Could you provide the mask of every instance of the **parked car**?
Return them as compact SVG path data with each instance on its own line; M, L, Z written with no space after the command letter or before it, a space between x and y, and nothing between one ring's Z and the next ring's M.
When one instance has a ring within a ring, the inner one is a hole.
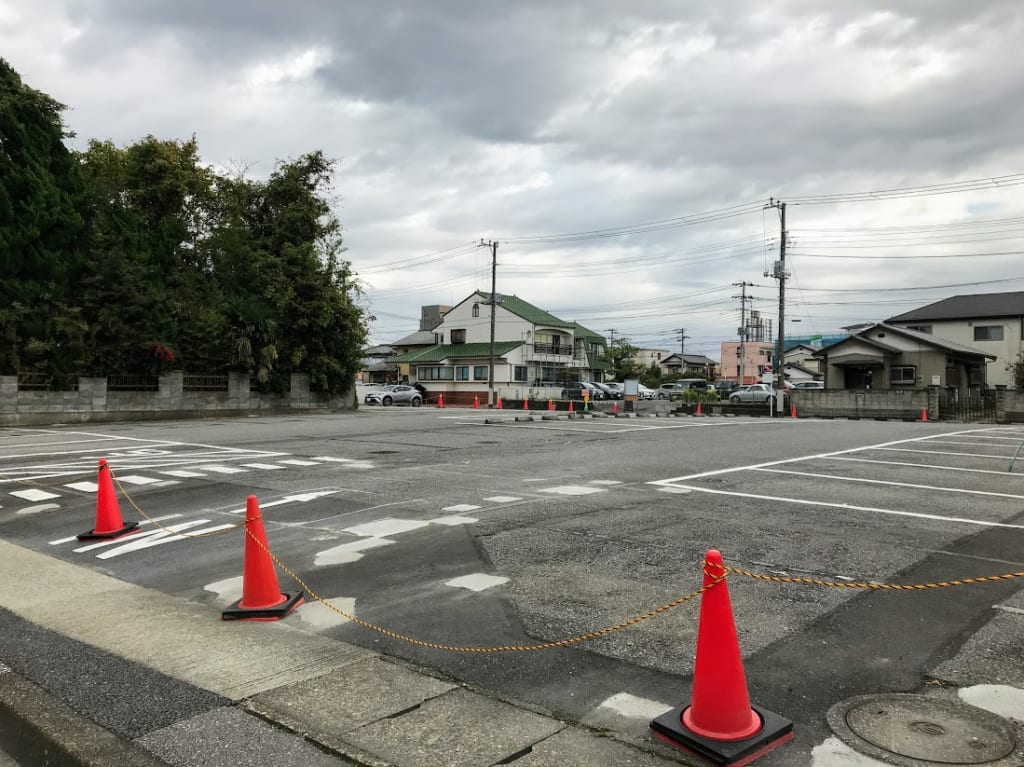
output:
M706 379L698 378L690 378L688 379L680 379L672 383L662 384L659 388L657 397L660 399L672 399L674 395L679 395L684 391L691 389L696 389L702 391L713 390L714 387L710 387Z
M645 400L653 400L657 395L656 391L647 387L642 384L638 384L638 398Z
M565 384L561 394L561 399L584 400L583 391L588 392L590 400L606 399L605 392L601 389L593 384L588 382L570 382Z
M423 396L414 386L400 384L385 386L366 394L364 400L365 404L387 406L397 403L406 403L414 407L418 407L422 404Z
M774 397L774 390L770 385L761 383L742 387L729 396L729 402L734 404L744 402L766 403Z
M825 387L823 381L802 381L792 385L792 389L797 390L823 390Z
M617 399L622 399L624 395L625 391L623 384L618 382L603 382L605 387L613 391L618 393Z
M721 379L715 382L715 389L724 397L725 397L737 390L740 387L736 381L725 379Z
M596 387L604 393L606 399L623 399L623 392L614 388L607 384L602 382L590 382L591 385Z

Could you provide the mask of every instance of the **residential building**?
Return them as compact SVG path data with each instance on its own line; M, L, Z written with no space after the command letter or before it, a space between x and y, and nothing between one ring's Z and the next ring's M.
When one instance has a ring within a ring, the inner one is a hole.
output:
M395 347L387 345L380 345L363 350L362 368L357 374L357 381L375 384L384 384L398 380L399 366L392 361L396 354Z
M987 381L990 386L1013 386L1013 380L1009 366L1016 362L1024 349L1024 291L967 295L957 295L893 317L886 321L889 325L903 327L937 336L960 344L972 346L992 356L994 360L988 364Z
M710 380L714 380L717 362L703 355L687 354L680 354L676 353L662 359L660 364L664 373L686 375L693 377L702 377Z
M633 363L642 369L645 370L653 364L660 366L663 359L672 356L672 352L661 349L638 349L636 355L630 358Z
M936 386L963 395L978 392L986 386L987 363L995 357L984 351L926 333L885 323L876 323L815 353L822 360L826 389L909 389Z
M816 348L805 344L798 344L791 346L787 343L784 358L787 368L791 365L800 367L814 373L820 373L820 358L814 356L821 347Z
M742 386L759 382L763 373L771 371L775 348L775 344L769 341L747 341L744 345L737 341L727 341L721 343L721 378L736 381Z
M549 389L543 396L556 396L563 383L570 380L602 380L611 366L606 360L606 342L603 336L577 323L561 319L515 296L498 295L494 304L494 383L496 391L503 396L524 397L532 390ZM409 381L422 383L430 392L439 391L452 402L470 402L475 395L486 401L491 360L490 356L491 294L477 291L445 312L439 324L431 329L433 344L409 349L394 359Z

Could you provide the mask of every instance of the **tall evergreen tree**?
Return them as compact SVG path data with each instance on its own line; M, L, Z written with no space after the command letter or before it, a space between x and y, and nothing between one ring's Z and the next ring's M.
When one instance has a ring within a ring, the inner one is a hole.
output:
M73 155L64 144L63 105L46 95L27 86L7 61L0 59L0 373L35 371L55 377L55 386L76 372L82 358L85 327L74 304L71 288L77 281L84 261L83 237L85 230L83 189Z

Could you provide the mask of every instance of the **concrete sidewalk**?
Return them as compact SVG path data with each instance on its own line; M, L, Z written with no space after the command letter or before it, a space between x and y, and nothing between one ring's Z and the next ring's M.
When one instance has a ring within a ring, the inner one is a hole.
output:
M214 609L136 586L0 540L0 704L0 747L24 765L173 765L183 767L232 767L269 764L300 767L354 764L411 767L480 767L514 762L518 767L627 765L645 767L678 764L684 756L655 742L593 731L523 707L495 699L360 648L292 628L286 623L222 622Z

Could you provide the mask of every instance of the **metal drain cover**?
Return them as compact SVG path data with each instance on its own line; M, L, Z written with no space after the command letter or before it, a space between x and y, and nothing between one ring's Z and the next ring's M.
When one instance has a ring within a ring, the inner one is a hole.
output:
M897 764L911 767L922 764L979 765L990 764L1010 755L1016 747L1016 739L1008 723L994 714L959 701L908 694L880 694L855 697L833 706L828 715L828 721L836 735L857 751Z

